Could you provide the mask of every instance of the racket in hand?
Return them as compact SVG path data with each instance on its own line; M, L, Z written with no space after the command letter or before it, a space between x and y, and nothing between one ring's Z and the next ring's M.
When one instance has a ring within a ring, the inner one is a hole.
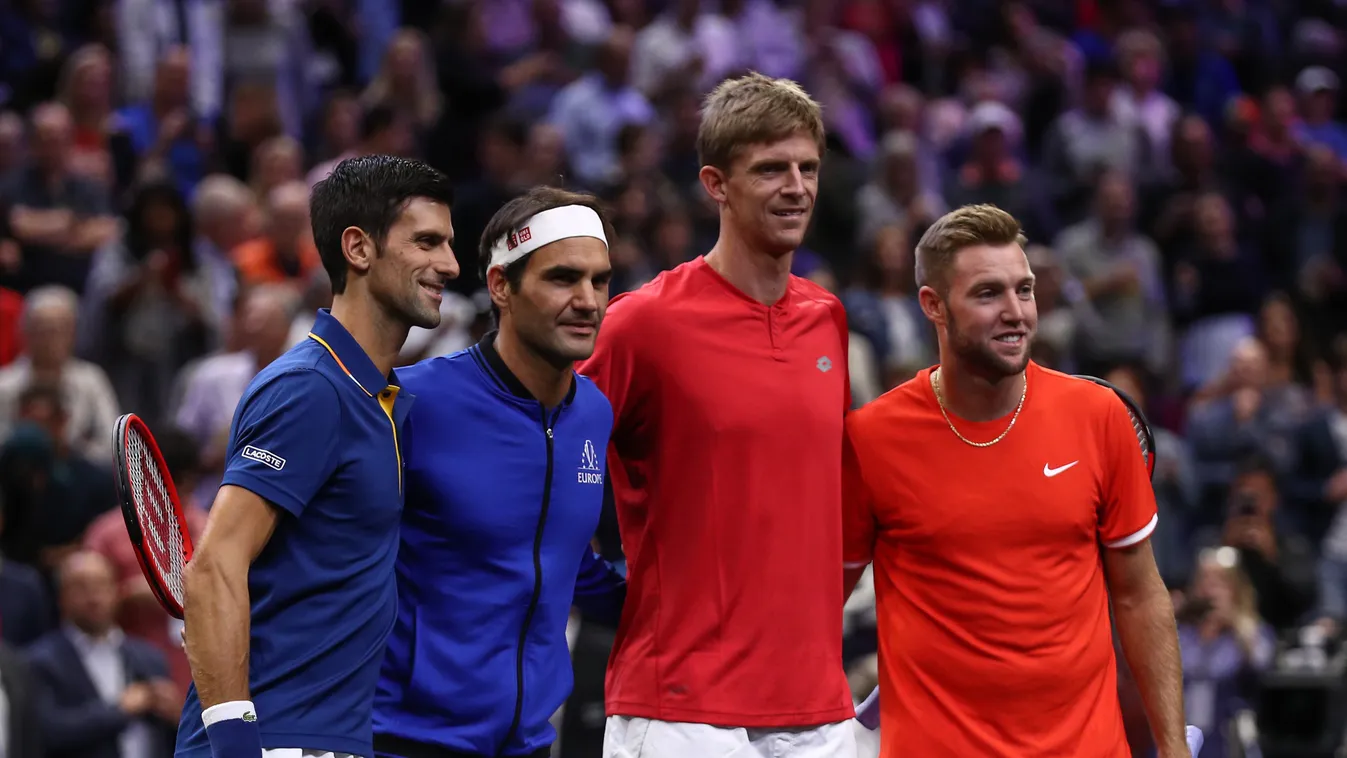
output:
M1109 388L1122 400L1129 414L1149 474L1153 479L1156 462L1155 440L1150 426L1138 404L1123 390L1111 383L1100 378L1086 375L1076 375L1076 378L1084 379Z
M125 414L117 419L114 435L115 475L118 499L130 538L145 578L162 607L175 618L183 619L184 589L184 569L192 554L193 548L184 512L164 459L147 425L134 414Z

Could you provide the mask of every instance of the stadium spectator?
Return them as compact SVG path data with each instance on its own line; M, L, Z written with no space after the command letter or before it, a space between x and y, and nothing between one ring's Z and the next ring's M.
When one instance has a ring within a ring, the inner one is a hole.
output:
M32 135L31 158L16 177L10 190L9 225L16 240L21 244L22 278L28 285L60 284L82 293L88 271L90 254L116 234L117 222L110 206L108 188L78 173L72 165L75 129L70 110L58 103L46 103L34 109L30 119Z
M1251 685L1257 674L1271 665L1275 647L1275 630L1260 618L1253 585L1240 568L1235 551L1216 549L1200 554L1192 588L1179 614L1179 639L1184 668L1185 711L1189 723L1201 728L1207 736L1203 750L1215 755L1229 755L1228 744L1236 733L1230 726L1237 713L1249 707L1256 694Z
M38 721L42 726L47 757L54 758L166 758L172 754L172 738L182 699L177 687L168 679L168 667L161 653L148 643L125 635L115 623L117 588L112 567L101 555L77 551L62 561L58 577L62 624L26 651L33 670Z
M18 410L20 396L32 383L51 383L59 388L65 413L64 440L76 451L94 460L105 461L111 458L111 439L113 424L119 408L116 396L105 372L96 365L72 356L80 313L78 299L72 291L60 285L45 285L27 294L21 321L26 349L17 359L0 371L0 440L12 429Z
M18 398L15 431L0 448L0 465L4 470L0 488L8 505L0 547L18 560L35 565L47 572L53 571L64 557L76 549L79 539L91 521L113 505L113 483L109 471L72 449L65 433L68 417L61 391L56 385L35 384L26 388Z

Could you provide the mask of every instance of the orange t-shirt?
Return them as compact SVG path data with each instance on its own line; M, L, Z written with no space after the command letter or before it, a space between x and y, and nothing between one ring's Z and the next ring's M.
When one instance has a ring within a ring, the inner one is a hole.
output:
M243 242L233 250L232 257L242 282L249 285L295 282L303 284L312 272L321 266L321 259L309 235L304 235L298 246L297 270L288 273L280 264L274 242L264 237Z
M980 449L958 440L943 418L930 383L931 368L847 417L844 452L845 562L853 568L873 561L879 632L882 756L924 756L1123 758L1130 755L1121 717L1101 546L1121 547L1145 540L1157 524L1154 494L1125 406L1109 389L1030 363L1025 404L1014 428L997 444ZM951 417L961 433L974 442L993 439L1006 429L1009 417L982 424Z

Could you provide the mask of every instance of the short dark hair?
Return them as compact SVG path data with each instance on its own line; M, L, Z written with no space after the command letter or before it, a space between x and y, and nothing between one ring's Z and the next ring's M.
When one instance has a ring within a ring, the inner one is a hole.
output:
M930 285L944 296L949 285L949 272L958 253L964 249L980 245L999 246L1014 244L1025 245L1027 241L1018 222L1012 215L992 204L965 205L949 212L934 222L920 238L915 251L915 276L918 287Z
M52 410L59 416L64 417L66 411L64 397L59 385L49 382L34 382L25 387L21 392L17 401L17 409L21 412L29 409L32 405L45 403L51 406Z
M423 198L448 206L452 204L453 194L449 179L439 171L420 161L384 155L369 155L342 160L328 176L313 187L310 198L310 213L315 245L331 282L333 294L342 294L346 288L348 267L342 248L342 232L354 225L370 236L381 248L388 232L410 199Z
M490 219L483 232L479 243L478 268L481 281L485 286L491 257L491 250L495 243L520 227L531 217L541 212L569 205L578 205L593 209L599 215L609 246L613 244L616 234L603 203L592 194L571 191L547 185L539 185L514 198L501 207ZM512 291L518 290L531 253L506 266L503 272ZM495 323L499 323L499 308L492 303L492 312Z

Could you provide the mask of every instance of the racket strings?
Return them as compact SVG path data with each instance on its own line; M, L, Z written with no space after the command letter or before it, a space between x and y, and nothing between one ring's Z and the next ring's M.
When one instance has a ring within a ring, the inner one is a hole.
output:
M127 467L133 495L138 503L142 531L146 537L145 546L152 554L154 563L158 566L165 587L180 605L185 597L183 578L185 566L185 552L181 531L178 526L174 507L163 477L147 444L140 434L133 431L128 435L127 454Z

